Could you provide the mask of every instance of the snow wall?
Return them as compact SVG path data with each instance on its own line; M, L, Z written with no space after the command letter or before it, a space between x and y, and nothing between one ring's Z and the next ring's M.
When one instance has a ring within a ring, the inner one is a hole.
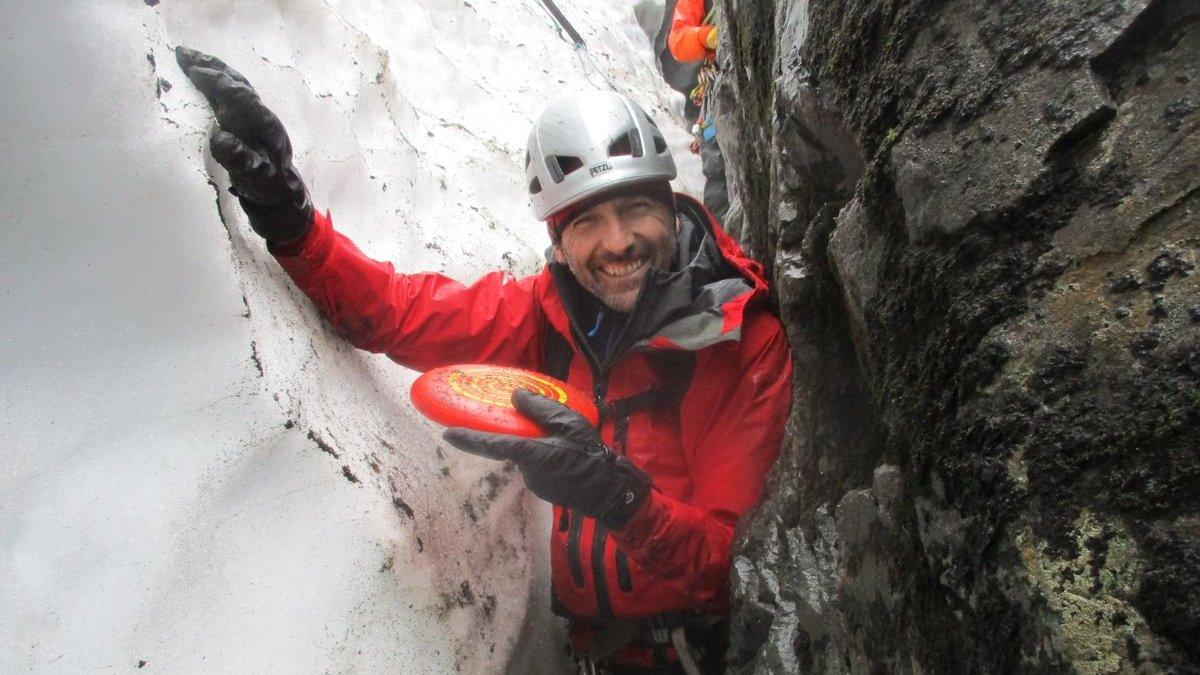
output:
M548 609L547 508L524 491L518 474L440 446L439 430L414 413L406 392L415 373L347 346L327 327L253 236L206 147L212 114L175 65L171 48L182 44L218 55L247 76L286 124L314 201L371 256L394 261L401 271L440 270L466 281L497 267L528 274L539 268L546 235L529 213L521 166L527 129L545 104L566 92L591 86L579 59L535 0L267 1L92 0L60 3L0 2L0 233L0 320L0 458L0 672L92 672L103 669L180 672L551 672L562 666L562 629ZM655 2L558 1L587 41L597 67L650 108L676 147L685 192L699 193L699 170L676 115L683 99L663 86L635 14L654 17Z

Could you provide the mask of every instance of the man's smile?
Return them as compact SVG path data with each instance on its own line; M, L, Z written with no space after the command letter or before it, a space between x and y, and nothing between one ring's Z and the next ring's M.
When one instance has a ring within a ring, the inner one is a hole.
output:
M646 263L645 258L639 258L631 261L615 262L606 263L599 266L599 271L604 275L614 278L622 278L630 276L642 270Z

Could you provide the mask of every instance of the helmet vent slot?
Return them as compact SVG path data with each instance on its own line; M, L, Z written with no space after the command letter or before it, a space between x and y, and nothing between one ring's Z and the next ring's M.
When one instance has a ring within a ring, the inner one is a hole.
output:
M539 194L542 190L541 184L537 177L534 177L529 185L529 190L530 194Z
M581 158L573 156L551 155L546 158L547 167L552 178L557 183L562 182L564 177L583 167L583 163Z
M656 133L653 138L654 142L655 150L656 154L661 154L667 151L668 149L665 139L661 135Z
M640 157L643 155L643 150L640 137L635 127L624 134L616 138L608 147L608 153L609 157L625 156Z
M627 156L632 155L632 148L628 134L620 136L609 145L607 152L610 157L623 156Z

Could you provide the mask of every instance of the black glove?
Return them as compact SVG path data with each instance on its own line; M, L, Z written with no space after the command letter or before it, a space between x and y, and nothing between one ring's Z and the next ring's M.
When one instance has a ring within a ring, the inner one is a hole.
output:
M456 448L491 459L510 460L517 464L529 489L542 499L580 512L597 520L608 529L617 529L625 525L650 493L651 479L630 461L613 453L601 440L596 429L581 415L557 402L525 390L516 390L513 395L513 404L521 413L541 426L548 435L541 438L527 438L482 432L461 428L449 428L442 437Z
M205 96L213 109L219 125L210 138L211 155L229 172L231 192L237 196L255 232L271 242L285 243L301 239L312 226L312 206L303 182L292 164L292 148L285 129L276 115L263 105L257 93L244 77L215 57L181 46L175 49L177 62L196 88Z

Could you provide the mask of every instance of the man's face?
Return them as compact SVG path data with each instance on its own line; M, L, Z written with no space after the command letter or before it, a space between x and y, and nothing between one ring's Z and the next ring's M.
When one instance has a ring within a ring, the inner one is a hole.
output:
M583 287L612 309L621 312L631 312L644 278L651 268L668 269L674 258L677 229L668 206L661 201L650 196L633 195L616 197L598 204L582 212L563 226L557 252Z

